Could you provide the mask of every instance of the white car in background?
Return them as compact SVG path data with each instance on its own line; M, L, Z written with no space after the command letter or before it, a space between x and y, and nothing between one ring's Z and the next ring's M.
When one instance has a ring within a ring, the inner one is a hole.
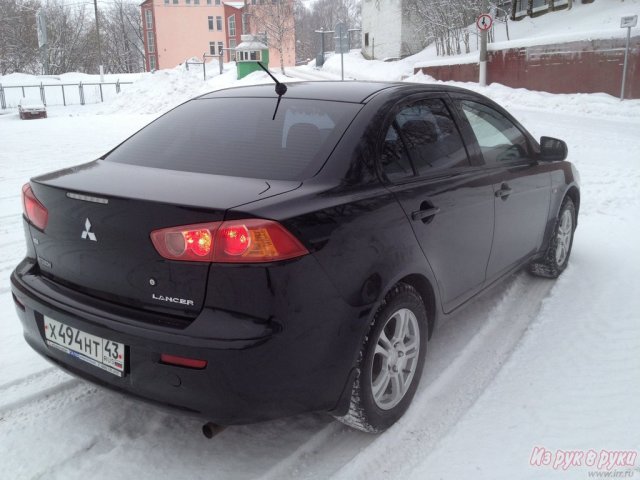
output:
M20 99L18 107L19 111L19 115L21 119L47 118L47 114L46 107L42 101L38 100L28 99L24 97Z

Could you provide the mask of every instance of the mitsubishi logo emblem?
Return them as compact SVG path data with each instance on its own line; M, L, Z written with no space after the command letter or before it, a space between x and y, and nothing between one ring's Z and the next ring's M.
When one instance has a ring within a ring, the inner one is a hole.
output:
M85 228L81 236L82 239L87 239L87 238L92 241L97 241L96 235L92 232L90 231L92 226L90 220L87 218L85 222Z

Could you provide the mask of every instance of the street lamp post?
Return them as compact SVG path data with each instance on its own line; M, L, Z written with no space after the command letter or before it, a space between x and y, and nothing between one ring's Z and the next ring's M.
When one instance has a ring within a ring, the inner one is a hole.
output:
M624 100L625 90L626 77L628 61L628 57L630 42L630 35L631 29L637 25L638 15L629 15L621 18L621 28L627 28L627 32L625 54L624 61L622 79L621 92L620 101Z
M98 50L99 64L100 82L103 83L104 81L104 72L102 60L101 45L100 35L99 28L99 18L98 13L97 0L94 0L95 21L96 23L96 33Z

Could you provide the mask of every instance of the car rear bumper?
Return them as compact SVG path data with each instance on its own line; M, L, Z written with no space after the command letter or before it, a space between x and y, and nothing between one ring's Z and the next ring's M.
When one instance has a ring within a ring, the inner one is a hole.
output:
M43 118L47 118L47 112L45 111L33 111L35 112L27 111L22 111L20 112L19 112L22 119L32 119Z
M292 298L275 303L288 306L288 318L280 318L285 313L276 311L264 320L208 307L185 329L168 327L164 321L155 326L137 321L134 314L122 315L122 306L112 309L105 308L105 302L68 289L40 275L38 267L32 259L26 258L11 275L12 290L26 341L38 353L73 374L101 385L165 406L175 407L223 425L248 423L312 411L344 410L348 404L355 360L368 315L349 306L337 295L329 282L315 287L326 293L317 293L326 307L321 311L309 312ZM47 345L44 334L44 316L86 332L127 346L127 361L123 378L111 374ZM159 360L162 353L207 361L207 367L200 370L164 364ZM317 262L309 255L298 268L309 269Z

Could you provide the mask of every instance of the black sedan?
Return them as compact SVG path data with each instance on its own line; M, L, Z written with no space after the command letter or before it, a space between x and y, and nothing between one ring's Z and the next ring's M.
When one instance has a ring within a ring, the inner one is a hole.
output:
M568 149L563 141L543 136L539 144L506 110L481 95L458 88L401 83L321 82L293 84L274 93L273 84L229 89L200 96L168 112L96 161L34 178L23 187L24 223L28 252L11 276L13 296L27 342L39 353L66 370L88 380L143 399L195 413L221 425L254 422L303 412L327 411L349 425L376 433L390 427L408 408L421 377L428 340L439 321L499 279L524 266L540 276L556 277L567 267L580 204L578 173L566 159Z

